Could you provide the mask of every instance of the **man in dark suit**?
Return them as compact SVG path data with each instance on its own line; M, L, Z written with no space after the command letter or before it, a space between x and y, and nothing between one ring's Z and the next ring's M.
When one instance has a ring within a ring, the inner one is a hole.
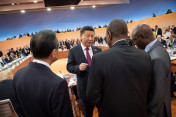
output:
M55 74L51 71L50 66L54 61L58 60L58 40L56 37L56 33L50 30L43 30L33 36L30 41L31 52L33 53L34 58L33 62L30 62L28 66L21 69L17 71L14 77L14 85L17 96L22 107L24 111L25 117L73 117L72 108L68 91L68 88L66 80L61 78Z
M157 25L155 25L156 36L157 35L161 35L162 38L162 29L157 27L159 26Z
M99 115L101 117L147 117L147 94L150 81L151 77L151 62L150 55L136 48L129 45L126 40L128 32L127 25L124 20L117 19L112 21L107 28L107 41L110 49L104 51L93 56L92 61L91 67L88 80L87 91L87 100L98 107Z
M157 38L159 42L160 40L161 44L163 44L164 47L167 48L167 44L165 40L163 39L162 39L161 35L158 35Z
M138 48L144 50L148 53L150 54L152 63L152 74L151 83L148 96L148 117L171 117L171 104L170 95L171 71L171 65L170 58L166 50L160 42L156 39L154 37L150 26L146 24L141 24L137 26L136 26L133 32L133 38Z
M101 52L101 49L95 46L92 46L93 42L94 42L94 38L95 32L93 28L89 26L86 26L82 28L80 32L80 38L82 39L82 43L76 46L71 49L70 50L68 55L67 70L71 73L77 74L77 88L78 96L80 99L81 104L83 109L84 116L87 117L92 117L93 109L94 109L94 105L88 103L86 97L86 90L88 77L89 71L91 64L91 59L93 55L99 52Z
M0 49L0 57L4 56L3 55L2 51Z
M176 33L176 28L173 24L172 29L173 33L174 32L175 35Z

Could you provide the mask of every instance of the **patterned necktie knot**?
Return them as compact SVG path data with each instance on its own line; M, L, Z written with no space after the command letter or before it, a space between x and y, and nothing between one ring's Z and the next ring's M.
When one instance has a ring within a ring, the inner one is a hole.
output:
M85 50L89 50L88 46Z

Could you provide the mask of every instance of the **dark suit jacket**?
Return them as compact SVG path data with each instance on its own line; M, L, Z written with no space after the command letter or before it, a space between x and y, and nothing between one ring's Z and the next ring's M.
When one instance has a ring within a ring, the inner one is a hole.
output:
M68 91L67 81L63 79L53 73L47 66L38 63L30 62L28 66L21 69L17 71L14 77L14 84L18 99L19 99L20 104L24 110L25 117L73 117L72 108Z
M87 67L85 71L80 71L79 69L79 65L82 63L87 63L87 60L83 52L81 45L80 44L76 46L69 50L68 59L67 66L67 70L71 73L77 74L77 83L78 95L80 99L86 99L86 90L88 77L89 71L89 66ZM95 46L91 46L93 51L93 54L95 54L99 52L101 52L101 48L99 48Z
M157 35L161 35L162 37L162 29L160 28L158 28L157 33L156 31Z
M152 75L151 86L150 88L148 102L149 100L148 107L148 111L149 117L153 116L158 117L171 117L171 103L170 96L170 92L171 74L170 76L171 70L171 65L170 58L166 50L161 44L158 40L149 50L148 53L150 54L152 63ZM168 116L165 116L166 115Z
M18 101L16 95L14 88L13 81L11 80L5 80L1 82L0 83L0 100L9 99L10 99L15 110L18 115L18 116L23 117L24 117L22 109L20 106Z
M100 117L147 117L147 95L150 81L151 77L151 60L150 55L143 51L128 45L127 41L119 41L110 49L104 51L93 56L91 67L88 80L87 91L87 98L90 103L97 105L99 112Z
M165 40L163 39L161 39L161 43L167 48L167 44Z
M175 26L172 30L176 35L176 28Z
M0 57L4 56L3 55L2 51L0 51Z

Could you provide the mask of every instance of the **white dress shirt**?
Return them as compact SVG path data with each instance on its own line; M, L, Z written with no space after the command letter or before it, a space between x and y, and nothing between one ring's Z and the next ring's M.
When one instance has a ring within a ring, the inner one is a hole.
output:
M45 65L46 66L50 68L50 65L46 62L40 60L34 59L33 62L34 62Z
M157 40L156 38L155 40L154 40L147 45L145 49L145 52L148 52L150 48L154 45Z
M86 52L85 48L86 50L86 48L81 42L81 46L84 54L87 60ZM91 45L89 48L88 46L89 50L88 51L91 58L92 60L93 52Z
M114 43L113 45L115 45L117 42L122 41L127 39L120 39L115 42Z

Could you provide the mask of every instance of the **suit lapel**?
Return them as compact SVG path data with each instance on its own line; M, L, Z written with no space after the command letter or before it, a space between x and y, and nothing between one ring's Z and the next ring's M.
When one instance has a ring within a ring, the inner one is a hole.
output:
M150 53L150 51L160 44L162 44L157 40L153 45L147 52L148 53Z
M97 50L95 46L90 46L92 47L93 55L97 53Z
M78 45L79 49L78 50L80 56L80 60L81 58L83 62L86 63L87 63L87 60L83 52L81 45Z

